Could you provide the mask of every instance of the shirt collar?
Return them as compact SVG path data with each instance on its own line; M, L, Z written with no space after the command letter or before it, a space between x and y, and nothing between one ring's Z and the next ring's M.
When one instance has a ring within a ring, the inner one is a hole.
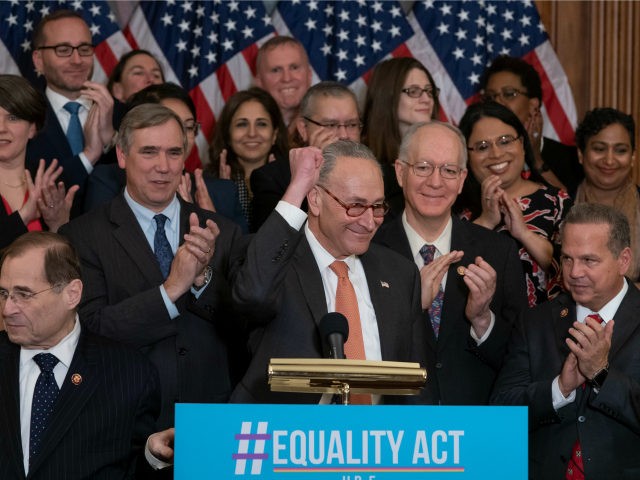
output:
M420 255L420 249L427 243L408 222L405 209L402 215L402 221L409 243L412 255L414 258ZM452 220L450 216L447 223L440 236L432 243L436 248L439 255L444 255L450 252L451 248L452 228Z
M591 314L599 314L605 323L614 318L615 315L622 301L628 290L627 280L624 279L623 285L620 291L606 304L597 312L595 312L580 304L576 304L576 318L579 322L583 322L586 317Z
M81 330L80 324L77 313L72 331L68 334L56 345L48 349L29 349L21 348L20 353L20 368L24 367L26 363L30 361L34 356L40 353L50 353L56 356L61 364L62 364L68 369L72 360L78 343Z
M164 227L173 233L179 229L179 202L176 195L165 209L157 213L145 207L133 199L130 195L126 186L125 188L124 195L125 200L138 220L144 231L151 224L155 225L154 217L158 214L164 214L170 221Z
M61 112L68 114L68 112L63 108L65 104L71 101L75 101L79 103L88 110L92 107L92 101L82 96L81 96L76 99L70 99L54 91L50 87L46 87L45 92L46 96L50 103L53 111L57 114Z

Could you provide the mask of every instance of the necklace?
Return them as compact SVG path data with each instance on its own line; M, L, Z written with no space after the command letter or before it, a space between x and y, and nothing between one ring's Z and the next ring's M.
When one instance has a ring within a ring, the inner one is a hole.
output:
M24 179L23 178L22 182L16 185L8 183L4 181L2 181L2 184L11 188L19 188L26 184L26 180Z

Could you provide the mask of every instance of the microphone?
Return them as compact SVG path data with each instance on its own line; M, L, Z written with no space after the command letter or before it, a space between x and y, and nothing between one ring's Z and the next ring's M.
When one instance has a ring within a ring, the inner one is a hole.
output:
M349 328L347 319L343 314L336 312L331 312L324 315L321 319L319 325L320 332L322 339L327 341L329 348L328 357L335 359L344 359L344 344L348 338L349 332Z

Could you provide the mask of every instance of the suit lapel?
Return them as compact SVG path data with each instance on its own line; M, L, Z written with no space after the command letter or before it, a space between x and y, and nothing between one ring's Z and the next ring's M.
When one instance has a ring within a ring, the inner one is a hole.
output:
M61 441L85 406L87 402L91 400L96 389L102 380L97 367L98 358L95 354L96 349L93 342L82 332L70 366L59 394L50 423L45 432L42 441L42 450L34 459L29 472L31 476L38 469Z
M414 261L414 260L406 233L402 221L402 216L398 216L389 223L388 227L383 227L377 239L382 244L406 257L409 260Z
M5 336L0 343L0 425L6 426L6 430L1 433L0 444L5 451L0 457L10 460L14 471L18 478L24 478L23 454L21 440L19 401L19 355L20 349L17 345L11 344Z
M575 303L568 294L563 294L556 298L558 301L551 304L552 306L551 323L554 330L556 346L560 352L564 352L566 356L570 351L568 346L566 344L566 340L569 335L568 330L576 320L576 308Z
M298 280L300 284L302 293L315 323L319 325L322 316L327 313L327 307L325 295L318 295L318 292L324 292L324 288L318 266L304 234L301 231L302 238L296 250L293 264Z
M620 349L624 346L627 341L635 338L634 332L640 327L640 318L637 314L640 308L640 293L633 283L628 281L628 286L629 290L623 299L618 309L614 318L615 322L612 338L612 342L609 357L610 359L617 354Z
M115 225L113 235L121 246L123 251L130 257L132 263L136 265L141 275L144 276L148 283L152 285L160 285L164 280L155 256L134 214L126 202L122 192L112 201L109 213L111 222Z

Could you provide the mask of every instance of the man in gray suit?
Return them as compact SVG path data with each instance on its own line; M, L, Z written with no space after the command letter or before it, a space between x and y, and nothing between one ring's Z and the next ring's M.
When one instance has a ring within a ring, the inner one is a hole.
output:
M611 207L594 204L582 204L573 206L561 227L562 271L567 293L523 313L517 323L509 343L509 352L497 381L491 403L506 405L525 405L529 407L529 474L532 479L576 478L597 479L640 479L640 457L637 453L640 439L640 291L625 276L632 261L629 226L624 215Z
M234 299L250 316L254 327L250 341L253 357L247 372L234 391L231 401L243 403L318 403L321 395L270 392L267 382L267 365L272 357L294 357L323 358L328 348L317 329L323 315L336 310L338 277L331 266L338 260L348 265L348 278L355 291L365 359L375 360L421 361L425 342L424 325L421 319L419 275L415 265L390 250L370 243L388 208L384 200L384 187L379 163L367 147L345 139L329 145L322 151L315 147L292 149L290 156L292 179L281 201L254 237L233 289ZM308 217L299 207L306 197L309 207Z
M132 109L124 118L120 128L117 148L118 162L126 172L126 189L109 203L67 224L61 231L71 239L81 258L85 289L80 307L80 318L89 329L135 346L145 353L158 369L162 386L162 412L158 423L160 428L172 427L174 402L225 402L232 390L227 349L230 327L240 323L230 312L230 289L228 281L235 269L232 247L241 242L240 230L234 223L217 214L204 211L179 199L176 192L183 171L187 140L182 121L172 111L160 105L145 104Z

